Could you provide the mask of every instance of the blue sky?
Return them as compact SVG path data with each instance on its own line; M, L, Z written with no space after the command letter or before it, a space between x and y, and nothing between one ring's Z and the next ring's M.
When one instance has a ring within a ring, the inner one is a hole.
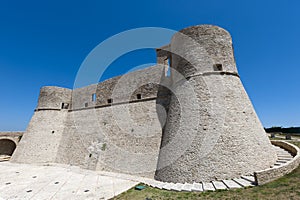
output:
M101 42L113 35L129 29L141 27L161 27L178 30L188 26L200 24L215 24L229 30L233 38L235 53L238 69L245 87L264 126L300 126L300 95L299 91L300 81L299 77L300 71L299 59L300 55L300 1L295 0L283 1L255 0L247 1L235 0L186 1L181 0L171 1L158 0L144 1L101 1L97 0L81 1L61 1L53 0L49 1L14 0L0 2L0 90L1 94L0 105L0 131L15 130L25 130L36 106L40 87L47 85L53 85L72 88L77 71L88 53ZM130 67L145 63L155 62L155 55L153 50L148 49L130 53L117 60L105 74L106 78L126 72Z

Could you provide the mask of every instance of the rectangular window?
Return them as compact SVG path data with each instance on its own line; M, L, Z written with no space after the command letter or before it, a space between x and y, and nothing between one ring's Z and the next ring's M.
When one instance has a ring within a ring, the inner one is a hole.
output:
M170 77L171 75L171 62L170 58L167 58L165 61L165 75L166 77Z
M113 99L108 99L107 102L108 104L112 104L113 103Z
M88 103L85 103L85 107L88 107Z
M68 109L69 108L69 104L67 103L62 103L61 108L62 109Z
M222 71L223 69L222 64L214 64L214 71Z
M142 95L141 94L137 94L137 99L142 99Z
M92 101L95 102L96 102L97 98L96 93L93 93L92 96Z

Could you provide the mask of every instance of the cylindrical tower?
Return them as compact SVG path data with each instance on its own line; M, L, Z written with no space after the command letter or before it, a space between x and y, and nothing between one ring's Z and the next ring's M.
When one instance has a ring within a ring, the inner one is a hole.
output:
M266 169L276 162L276 155L248 97L240 80L236 67L230 34L222 28L208 25L190 27L182 30L174 35L171 42L171 67L185 78L184 82L177 73L172 73L174 82L173 95L171 99L166 127L163 134L158 164L155 178L162 181L178 183L188 183L228 179L250 174L257 170ZM188 87L193 89L193 95L186 93Z
M58 87L52 86L46 86L41 88L39 97L37 109L67 109L70 107L72 94L72 90L65 88Z

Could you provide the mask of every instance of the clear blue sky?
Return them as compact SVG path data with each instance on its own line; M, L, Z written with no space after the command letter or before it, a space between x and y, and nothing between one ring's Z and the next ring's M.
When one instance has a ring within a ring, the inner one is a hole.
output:
M83 60L92 49L102 41L113 35L126 30L139 27L163 27L178 30L188 26L200 24L213 24L221 26L230 31L233 37L237 65L243 82L248 93L264 126L300 126L300 94L299 90L300 82L300 61L300 1L296 0L283 1L273 0L251 0L243 1L223 0L195 1L182 0L170 1L158 0L144 1L140 0L136 1L102 1L98 0L80 1L53 1L12 0L0 2L0 90L1 94L0 107L0 130L25 130L36 106L40 87L47 85L54 85L72 88L76 74ZM105 75L108 77L121 74L128 70L128 66L146 63L155 62L155 53L151 50L133 52L117 60L113 68Z

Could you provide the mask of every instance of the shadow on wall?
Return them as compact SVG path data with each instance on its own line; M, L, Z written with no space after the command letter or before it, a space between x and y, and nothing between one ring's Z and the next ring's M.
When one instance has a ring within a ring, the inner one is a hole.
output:
M1 139L0 142L0 155L6 155L11 156L13 153L16 147L16 145L14 141L7 139Z

